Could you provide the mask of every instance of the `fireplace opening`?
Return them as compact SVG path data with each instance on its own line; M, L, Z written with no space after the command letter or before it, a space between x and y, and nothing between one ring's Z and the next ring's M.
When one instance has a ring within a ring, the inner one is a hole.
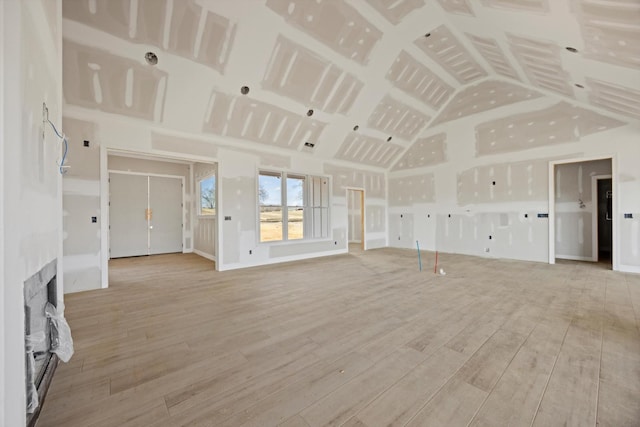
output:
M52 337L56 339L55 332L52 327L52 323L45 311L48 303L57 308L57 261L53 260L38 272L24 282L25 320L25 355L27 398L27 426L35 425L39 413L59 359L52 351Z

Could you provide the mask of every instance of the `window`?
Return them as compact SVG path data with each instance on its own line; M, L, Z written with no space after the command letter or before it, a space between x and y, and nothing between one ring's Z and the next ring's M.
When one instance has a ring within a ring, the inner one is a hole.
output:
M216 213L215 175L211 175L199 181L199 187L200 201L199 214L204 216L209 215L215 215Z
M300 240L304 239L325 238L329 237L329 209L328 178L276 172L260 171L258 181L258 201L260 213L260 242Z

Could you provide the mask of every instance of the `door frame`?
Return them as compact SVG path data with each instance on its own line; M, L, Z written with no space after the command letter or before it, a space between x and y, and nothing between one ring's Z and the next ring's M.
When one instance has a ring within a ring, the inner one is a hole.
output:
M548 264L555 264L556 260L555 247L555 167L558 165L576 163L581 163L600 160L611 160L611 165L612 193L613 193L612 214L612 270L619 271L618 224L617 218L618 206L618 197L617 180L613 177L617 177L617 162L615 154L606 155L556 160L549 161L548 174L548 217L549 221L548 236Z
M186 245L185 227L184 226L186 217L185 216L186 212L185 205L185 176L139 172L115 170L113 169L107 169L107 195L110 196L110 187L109 175L113 173L116 174L141 176L180 179L181 185L182 222L181 230L182 238L181 236L182 244L182 253L185 253ZM110 252L110 241L111 237L110 226L110 197L108 199L107 211L109 220L107 222L107 231L108 229L107 240L108 249L107 256L107 260L111 259ZM150 200L147 198L147 208ZM149 188L147 189L147 197L148 197ZM148 235L148 249L149 247L149 237Z
M611 174L607 174L603 175L595 175L591 177L592 195L592 203L593 207L592 220L592 261L598 262L599 258L599 250L598 231L599 225L598 221L599 213L597 202L598 202L598 191L597 184L599 180L610 179L612 180L612 190L613 188L613 179ZM613 220L613 208L612 210L612 222ZM613 251L613 241L612 243L612 253ZM612 233L613 235L613 228Z
M365 225L366 225L365 208L365 189L358 187L345 187L346 193L346 200L347 222L347 230L346 235L347 239L347 252L349 245L349 230L350 226L349 221L349 203L350 201L349 197L350 191L356 191L360 193L360 198L361 234L362 232L361 241L361 248L363 251L366 250Z

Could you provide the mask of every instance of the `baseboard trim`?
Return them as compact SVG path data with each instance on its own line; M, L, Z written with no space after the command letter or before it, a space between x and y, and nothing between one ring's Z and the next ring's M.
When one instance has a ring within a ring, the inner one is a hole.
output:
M210 260L215 262L217 261L215 256L199 250L195 249L193 249L193 253L194 253L202 257Z

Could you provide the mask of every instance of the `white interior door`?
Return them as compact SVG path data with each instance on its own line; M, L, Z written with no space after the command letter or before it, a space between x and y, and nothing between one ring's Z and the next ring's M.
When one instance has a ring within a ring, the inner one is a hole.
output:
M148 225L146 217L146 211L148 204L148 176L111 173L109 179L110 205L109 209L110 243L110 258L148 255Z
M156 254L182 252L183 222L182 189L182 180L178 178L149 176L149 207L151 211L151 217L149 223L149 230L150 254Z

